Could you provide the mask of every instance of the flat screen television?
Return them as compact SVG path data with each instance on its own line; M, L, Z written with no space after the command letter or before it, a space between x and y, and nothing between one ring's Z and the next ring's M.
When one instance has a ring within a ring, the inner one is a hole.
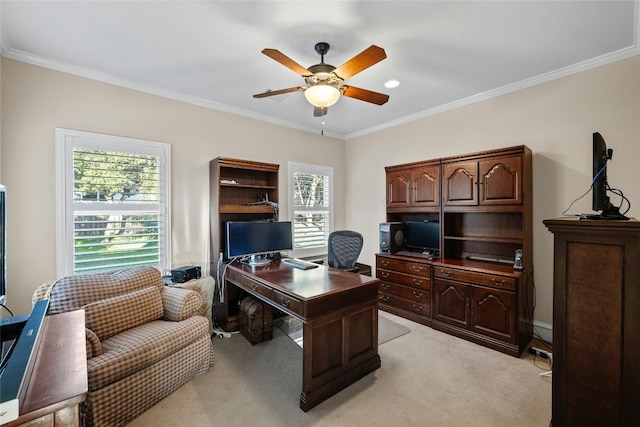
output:
M0 304L6 304L7 278L6 251L7 247L6 206L6 187L0 184Z
M599 132L595 132L593 135L592 167L593 177L591 185L592 189L592 210L596 211L601 213L594 215L589 215L588 219L629 219L621 214L618 207L611 204L610 199L608 195L609 187L607 179L607 169L608 161L612 159L613 149L607 149L606 142Z
M269 263L271 259L266 255L292 249L292 223L288 221L230 221L225 223L225 241L224 254L226 259L240 258L252 265L257 265Z
M405 246L407 250L432 254L436 255L439 253L440 245L440 226L439 222L407 221L405 223Z

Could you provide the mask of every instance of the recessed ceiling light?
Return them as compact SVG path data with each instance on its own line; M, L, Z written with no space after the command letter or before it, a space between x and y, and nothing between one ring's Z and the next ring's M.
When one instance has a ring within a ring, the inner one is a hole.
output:
M396 80L389 80L383 85L387 88L394 88L398 86L399 86L400 82Z

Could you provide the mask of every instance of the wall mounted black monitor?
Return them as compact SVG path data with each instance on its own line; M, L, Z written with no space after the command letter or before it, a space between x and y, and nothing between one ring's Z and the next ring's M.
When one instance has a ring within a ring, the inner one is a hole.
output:
M440 231L440 224L438 222L405 221L405 245L408 250L425 252L437 254L439 253Z
M269 259L261 256L268 254L292 249L292 223L288 221L274 222L276 221L253 221L247 222L235 221L225 222L225 258L229 259L238 257L247 258L250 264L261 264L268 263Z

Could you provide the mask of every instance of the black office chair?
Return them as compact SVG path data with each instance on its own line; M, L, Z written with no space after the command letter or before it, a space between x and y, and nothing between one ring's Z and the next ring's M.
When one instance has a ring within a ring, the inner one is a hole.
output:
M354 272L358 271L356 263L363 246L363 236L358 232L347 230L341 230L330 233L328 241L328 266Z

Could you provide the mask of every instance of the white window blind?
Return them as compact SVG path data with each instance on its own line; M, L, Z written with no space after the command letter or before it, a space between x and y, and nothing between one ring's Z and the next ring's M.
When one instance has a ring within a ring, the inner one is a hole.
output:
M326 254L328 237L332 230L332 211L333 207L332 188L333 169L329 167L303 164L290 162L289 167L289 182L290 216L293 226L293 251L296 256Z
M169 231L169 146L165 144L63 130L58 130L58 166L63 172L59 181L60 201L62 205L59 211L59 275L86 274L145 265L167 268L170 248Z

